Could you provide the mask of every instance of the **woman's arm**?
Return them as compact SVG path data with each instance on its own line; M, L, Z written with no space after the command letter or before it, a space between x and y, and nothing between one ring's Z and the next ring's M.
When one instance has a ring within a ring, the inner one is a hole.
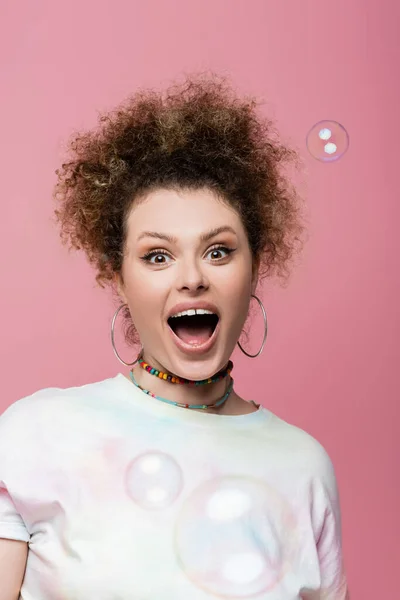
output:
M26 542L1 538L0 541L0 600L18 600L24 576L26 566L28 551L28 545Z

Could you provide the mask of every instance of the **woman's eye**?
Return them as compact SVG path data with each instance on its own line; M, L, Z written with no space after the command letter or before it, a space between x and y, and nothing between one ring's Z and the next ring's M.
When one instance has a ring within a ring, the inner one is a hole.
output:
M142 257L143 260L152 264L158 264L160 265L165 264L166 260L159 260L160 256L164 258L168 256L166 252L160 251L153 251L146 254L146 255ZM154 258L158 259L156 261L150 260Z
M235 250L225 247L221 246L211 249L208 254L211 254L211 259L215 261L221 260L230 254ZM222 253L225 252L226 256L218 256L218 254Z

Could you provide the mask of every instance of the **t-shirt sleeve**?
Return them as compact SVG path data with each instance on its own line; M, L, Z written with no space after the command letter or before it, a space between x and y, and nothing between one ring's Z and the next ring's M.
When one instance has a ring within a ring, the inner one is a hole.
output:
M314 499L313 497L315 523L317 523L316 532L316 543L321 579L320 600L350 600L342 552L342 538L341 511L338 486L332 461L322 446L319 464L319 473L314 483Z
M12 497L12 493L7 482L12 479L13 467L13 452L21 437L18 431L18 415L13 404L0 416L0 538L10 539L28 542L30 539L30 535L20 514L19 514Z
M28 542L31 537L26 528L23 520L17 511L10 495L4 482L0 478L0 538L3 538Z

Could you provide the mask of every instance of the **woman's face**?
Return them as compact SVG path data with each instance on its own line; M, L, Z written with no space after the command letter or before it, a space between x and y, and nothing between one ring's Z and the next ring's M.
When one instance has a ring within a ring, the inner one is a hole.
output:
M234 209L219 200L210 190L184 191L179 192L161 189L149 194L145 200L133 206L128 221L126 249L122 267L123 282L117 275L118 290L123 302L127 303L144 349L144 360L158 369L171 372L181 377L197 380L208 378L225 366L234 349L247 317L250 299L256 288L258 269L254 266L247 236L240 218ZM194 323L207 317L167 320L172 313L197 306L202 302L210 303L209 308L220 316L214 334L211 325L198 328ZM223 231L211 236L212 230L227 228ZM177 336L173 332L169 323L174 326Z

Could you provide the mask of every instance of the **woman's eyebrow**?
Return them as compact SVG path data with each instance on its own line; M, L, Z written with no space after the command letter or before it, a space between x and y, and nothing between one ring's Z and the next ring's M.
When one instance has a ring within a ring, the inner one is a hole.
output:
M162 239L171 243L179 243L176 237L164 233L152 231L143 231L136 240L138 241L145 237L149 237ZM207 241L213 237L221 233L226 232L230 232L236 235L235 231L232 227L228 226L220 226L202 234L201 233L200 240L203 242Z

